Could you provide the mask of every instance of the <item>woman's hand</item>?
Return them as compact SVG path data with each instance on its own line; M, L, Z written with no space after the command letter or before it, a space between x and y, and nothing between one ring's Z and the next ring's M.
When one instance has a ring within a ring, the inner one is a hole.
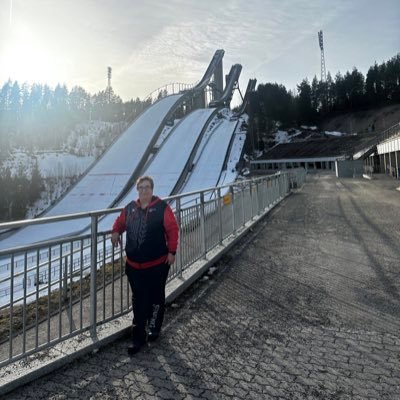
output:
M121 243L121 237L119 233L117 232L113 232L111 237L111 241L113 246L118 248Z
M168 253L167 257L166 262L168 265L172 265L175 261L175 257L176 258L174 254L170 253Z

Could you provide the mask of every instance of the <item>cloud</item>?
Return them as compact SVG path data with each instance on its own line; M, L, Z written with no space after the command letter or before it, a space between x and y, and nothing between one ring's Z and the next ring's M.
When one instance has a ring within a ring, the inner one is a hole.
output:
M216 49L223 48L226 52L224 63L226 72L233 63L241 63L249 75L256 75L271 62L279 58L311 34L315 36L315 43L317 43L317 32L321 26L315 16L321 14L326 21L340 13L344 3L339 2L337 6L331 6L329 12L325 12L323 4L302 0L280 2L279 8L276 1L254 1L250 4L242 1L233 1L219 7L213 7L211 2L202 2L201 6L194 2L185 3L175 0L162 5L162 15L173 15L161 28L142 42L136 44L126 62L120 68L119 72L121 76L128 72L132 77L141 76L143 82L131 84L138 89L154 81L155 86L179 79L189 83L200 79Z
M372 56L379 62L399 46L400 37L398 21L400 9L397 0L386 0L382 2L332 0L232 0L223 2L212 0L145 0L120 0L112 2L108 0L82 0L78 2L67 0L36 0L32 2L13 0L13 20L23 22L32 29L42 45L52 57L57 68L52 74L69 85L78 84L93 92L104 89L106 85L106 68L110 65L113 69L112 83L115 91L125 99L138 96L142 97L163 84L179 81L194 83L201 78L216 49L221 48L225 49L224 72L228 72L232 64L239 63L243 65L242 78L255 77L260 81L275 81L292 86L306 76L312 77L319 69L319 51L316 33L322 28L327 39L327 59L336 72L349 64L355 65L362 59L365 65ZM7 3L6 15L0 16L0 53L7 34L9 3L3 1L2 6ZM380 23L377 17L378 11L384 18L385 23Z

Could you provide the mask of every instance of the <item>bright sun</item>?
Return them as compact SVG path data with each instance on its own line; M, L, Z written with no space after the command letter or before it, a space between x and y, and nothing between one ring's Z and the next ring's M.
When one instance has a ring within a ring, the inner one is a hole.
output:
M46 50L35 37L33 33L24 27L19 26L14 26L4 47L4 52L2 58L3 67L6 76L12 80L16 80L21 83L24 82L42 82L51 81L53 77L52 72L51 60Z

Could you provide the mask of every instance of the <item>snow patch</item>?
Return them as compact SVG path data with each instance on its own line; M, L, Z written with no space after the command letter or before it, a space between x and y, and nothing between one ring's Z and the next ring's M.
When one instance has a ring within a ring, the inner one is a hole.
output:
M288 135L289 134L285 131L282 131L278 130L275 134L275 142L278 143L288 143L290 141Z
M307 130L313 130L313 131L317 130L317 126L311 126L301 125L301 128Z
M324 134L331 136L342 137L340 136L345 136L346 134L341 132L331 131L325 131Z
M39 171L42 178L69 178L78 176L84 173L87 168L92 164L95 159L94 156L79 156L62 152L55 152L36 154L26 152L19 149L12 152L8 158L3 162L2 167L5 169L9 169L12 177L16 177L22 173L30 179L32 175L32 171L37 161Z

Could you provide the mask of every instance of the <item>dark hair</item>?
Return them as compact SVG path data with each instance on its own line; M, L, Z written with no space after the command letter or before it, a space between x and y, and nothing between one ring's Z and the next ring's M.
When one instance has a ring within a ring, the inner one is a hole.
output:
M151 186L152 191L154 188L154 183L153 179L149 176L142 176L138 178L136 182L136 188L138 188L139 184L144 181L149 181Z

